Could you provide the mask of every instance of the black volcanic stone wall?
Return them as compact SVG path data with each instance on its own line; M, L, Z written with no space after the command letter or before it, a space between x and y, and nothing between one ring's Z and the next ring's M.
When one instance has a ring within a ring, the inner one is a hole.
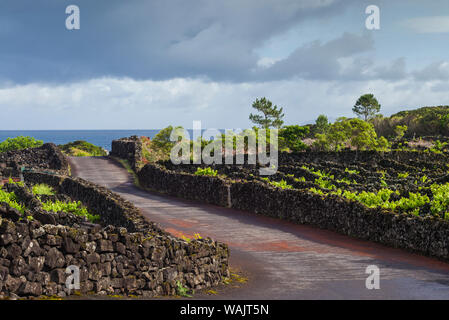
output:
M260 214L292 221L301 224L308 224L358 238L377 242L394 247L402 248L443 259L449 261L449 221L430 217L425 218L394 213L381 209L372 209L355 202L333 196L326 197L300 190L282 189L271 187L258 182L238 182L231 185L231 200L233 208L254 212Z
M72 293L65 286L66 275L65 270L70 264L79 267L81 274L81 293L112 294L131 294L151 297L157 295L173 295L177 293L178 281L185 287L192 289L200 289L210 287L221 283L223 277L229 277L228 261L229 251L227 245L208 239L195 239L188 242L174 237L159 228L156 224L146 221L137 208L109 190L81 179L58 175L34 172L24 173L24 179L28 184L45 183L51 186L59 193L58 197L66 196L82 202L88 207L90 212L101 216L101 225L83 224L78 221L70 221L71 226L58 224L64 219L57 217L46 223L37 214L34 221L20 219L20 213L5 203L0 205L0 297L55 295L63 297ZM13 184L5 186L16 192L20 199L30 204L32 196L23 188ZM35 208L32 215L41 209Z
M224 276L228 276L228 246L209 240L194 240L190 243L164 235L137 233L128 233L126 229L109 226L104 228L94 227L86 229L50 224L43 225L37 221L26 221L14 222L0 215L0 297L52 296L56 295L64 297L75 292L67 289L65 284L67 277L66 270L67 266L77 266L80 271L80 293L111 294L131 294L151 297L157 295L176 295L178 281L186 288L199 289L219 284Z
M78 201L81 201L92 213L100 215L103 225L111 225L125 227L131 231L138 231L147 230L148 228L160 231L153 222L148 222L132 204L106 188L89 182L80 178L72 178L67 176L46 174L37 172L29 172L24 174L25 181L35 184L43 183L51 186L60 193L65 194Z
M187 199L196 200L212 204L223 206L228 206L228 186L224 180L215 177L194 175L189 173L181 174L168 170L159 165L150 164L145 166L137 173L141 186L143 187L167 194Z
M33 168L41 170L45 170L58 172L62 174L68 174L69 170L69 164L66 156L62 154L60 150L53 143L47 143L40 147L0 153L0 176L8 177L11 176L16 177L19 175L21 167Z
M7 184L3 187L9 192L15 192L20 201L24 204L34 220L24 219L21 213L5 203L0 203L0 299L21 296L57 295L61 297L74 293L64 286L68 275L64 272L68 266L74 265L80 268L81 293L112 294L131 294L151 297L157 295L173 295L177 293L178 282L189 289L201 289L219 284L224 277L229 277L228 261L229 251L227 245L208 239L194 239L188 242L174 237L143 217L138 209L129 202L105 188L79 178L72 178L66 175L69 171L68 159L52 144L47 144L42 147L0 154L0 176L17 176L20 172L20 167L32 168L22 174L27 185L44 183L53 187L57 194L53 196L41 196L43 202L49 197L64 201L79 200L89 209L90 213L101 215L100 224L85 223L80 217L66 213L52 213L44 211L40 203L27 188L14 184Z
M337 152L316 151L312 152L284 153L279 153L279 163L285 165L300 162L317 162L330 161L338 163L338 162L347 164L352 163L356 164L362 162L370 163L371 162L378 162L384 160L405 162L406 164L408 161L415 162L415 161L422 162L449 162L449 157L445 154L416 152L412 151L393 151L389 152L367 151L341 151Z
M110 155L116 157L127 160L133 169L136 170L138 162L142 159L142 143L138 136L132 136L128 138L122 138L117 140L113 140L112 143Z
M251 180L232 181L219 178L198 176L186 172L169 170L158 164L147 164L138 173L139 181L142 186L154 190L189 199L225 206L243 210L277 218L288 220L301 224L309 224L350 236L377 242L394 247L402 248L449 261L449 221L431 217L420 217L403 214L397 214L381 209L371 209L359 203L334 196L325 197L302 190L276 188L259 181ZM326 154L321 155L314 153L307 156L305 152L301 157L325 160ZM347 160L354 161L355 153L350 153L340 156ZM369 159L370 155L366 152L364 160ZM402 155L406 158L413 155Z

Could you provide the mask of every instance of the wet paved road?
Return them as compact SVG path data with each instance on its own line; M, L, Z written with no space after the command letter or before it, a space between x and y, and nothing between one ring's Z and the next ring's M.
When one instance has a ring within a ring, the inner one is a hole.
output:
M372 243L351 238L328 231L235 210L208 205L143 191L134 186L130 175L117 163L106 158L99 157L91 158L71 158L73 174L111 189L136 205L148 219L160 223L165 230L179 236L183 234L191 238L197 233L228 243L231 250L231 266L248 274L249 280L243 288L226 291L214 298L239 299L449 299L449 263ZM368 265L377 265L380 269L380 290L367 290L364 282L368 276L365 272Z

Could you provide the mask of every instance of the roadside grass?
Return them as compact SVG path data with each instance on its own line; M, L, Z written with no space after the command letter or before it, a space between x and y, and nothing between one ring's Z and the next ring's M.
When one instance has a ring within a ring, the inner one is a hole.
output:
M133 179L134 185L142 189L144 189L140 184L136 173L132 168L128 161L124 159L117 158L117 157L110 156L108 157L118 162L126 169L128 173L132 175Z

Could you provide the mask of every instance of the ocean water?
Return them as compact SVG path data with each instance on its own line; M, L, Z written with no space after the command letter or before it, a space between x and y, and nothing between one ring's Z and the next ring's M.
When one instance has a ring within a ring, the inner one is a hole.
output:
M146 136L152 138L159 132L159 129L153 129L149 130L22 130L12 131L0 130L0 142L3 141L9 137L13 138L19 136L30 136L45 142L43 143L51 142L57 144L64 144L78 140L83 140L102 147L110 152L111 148L112 139L113 140L134 135L141 136Z

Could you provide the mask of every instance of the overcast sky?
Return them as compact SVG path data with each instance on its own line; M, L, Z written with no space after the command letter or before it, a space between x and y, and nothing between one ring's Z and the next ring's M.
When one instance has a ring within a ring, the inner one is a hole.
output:
M303 124L313 122L319 114L326 114L331 120L341 116L352 116L352 107L359 96L365 93L374 93L382 106L381 113L389 115L400 110L432 105L449 105L449 2L445 0L372 1L350 0L166 0L149 1L99 0L1 0L0 5L0 104L2 120L0 130L31 129L144 129L161 128L171 124L192 128L192 120L200 120L206 128L242 128L250 126L248 117L253 99L264 96L285 109L285 124ZM376 4L380 9L380 30L367 30L365 7ZM66 7L73 4L80 8L80 30L66 30Z

